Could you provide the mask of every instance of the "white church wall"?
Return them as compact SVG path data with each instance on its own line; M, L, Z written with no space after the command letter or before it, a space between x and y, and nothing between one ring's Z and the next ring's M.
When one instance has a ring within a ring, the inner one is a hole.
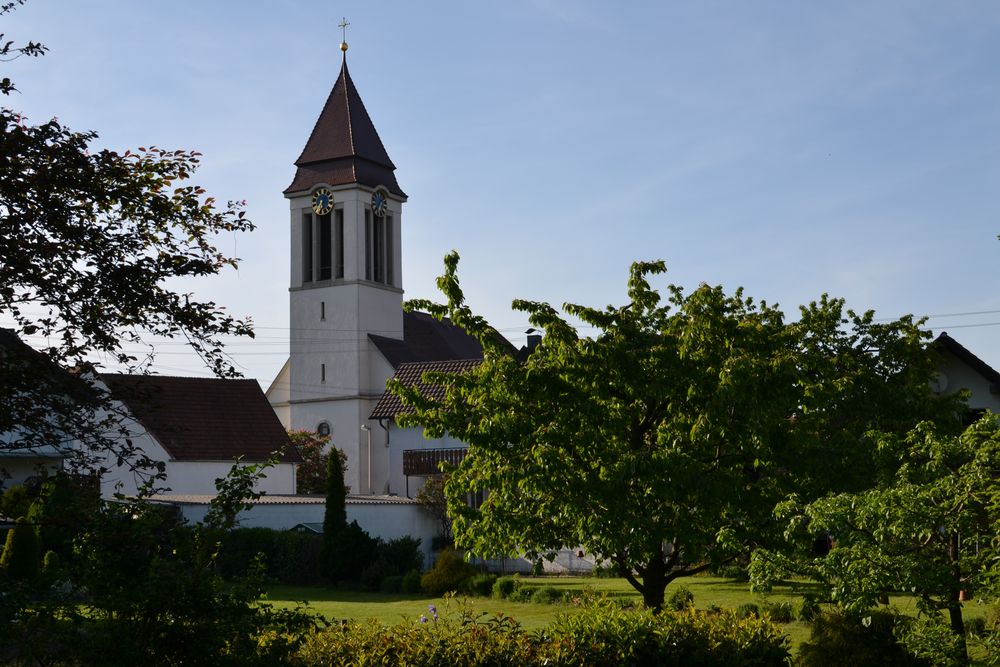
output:
M466 448L465 443L447 434L442 438L431 440L424 438L422 428L401 428L392 423L389 427L390 431L390 442L389 453L390 459L389 468L391 472L390 481L390 487L394 492L411 498L415 497L424 482L424 477L411 476L408 480L403 474L403 450L423 450L461 448Z

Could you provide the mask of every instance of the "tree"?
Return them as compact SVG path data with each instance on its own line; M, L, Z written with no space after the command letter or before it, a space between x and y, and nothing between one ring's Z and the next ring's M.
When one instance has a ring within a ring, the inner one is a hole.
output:
M300 494L323 494L327 488L326 480L327 478L328 454L326 450L330 442L330 437L320 435L312 431L302 430L289 430L288 435L293 447L297 450L302 459L302 463L298 466L296 473L296 492Z
M337 562L342 551L341 539L347 529L346 506L347 491L344 479L344 466L347 458L341 450L333 448L327 457L326 480L326 499L323 526L323 544L321 554L321 567L325 569L324 575L334 581L338 574Z
M822 485L832 483L801 462L801 443L835 448L830 457L852 462L864 459L863 422L852 419L844 392L864 390L872 401L881 397L876 388L899 380L914 397L913 411L931 394L925 378L905 368L906 355L924 355L923 334L911 318L876 326L871 314L843 316L843 301L825 298L803 310L803 320L788 324L777 307L703 284L689 294L669 284L665 304L647 279L665 271L663 262L632 264L626 306L598 309L567 303L563 310L597 332L584 338L548 304L517 300L512 307L527 313L532 326L545 332L542 343L521 363L482 317L473 314L466 304L457 277L457 254L445 258L445 275L437 280L447 304L417 301L406 304L449 319L483 343L484 361L464 374L427 373L423 381L445 387L441 400L394 382L390 386L415 413L399 418L404 425L422 425L430 438L448 433L470 445L466 458L452 473L446 490L457 544L485 557L523 553L533 558L566 546L580 546L611 561L651 608L660 608L667 584L746 554L751 547L774 538L773 505L801 485L818 494ZM489 492L480 508L466 507L467 493ZM822 424L829 430L821 436L811 432Z
M828 532L835 538L833 547L827 556L812 561L807 571L829 587L832 598L850 612L870 610L887 591L907 591L918 597L918 609L932 619L947 611L950 627L958 642L963 661L967 660L960 591L981 589L997 575L992 569L996 555L991 547L997 524L996 506L998 487L996 472L1000 467L1000 428L994 415L987 415L957 436L944 434L934 424L921 423L904 437L886 435L880 439L877 453L883 470L891 472L879 486L856 493L832 494L801 507L790 501L781 507L791 537L800 534L803 526ZM770 567L766 553L755 555L755 587L764 588L784 571Z
M238 263L213 245L217 235L252 230L239 201L222 206L189 179L200 163L199 152L148 147L122 153L96 146L96 132L74 132L54 119L35 126L9 107L0 109L0 315L13 321L16 335L44 337L48 344L38 355L1 340L8 352L0 382L4 408L0 413L0 430L5 448L37 448L77 438L94 450L114 452L125 465L135 453L124 437L109 436L118 419L106 394L97 387L61 375L58 368L85 363L92 354L102 354L137 372L147 368L155 355L153 337L183 338L218 375L238 375L223 352L222 336L253 334L249 324L226 314L217 304L171 290L173 279L213 275ZM15 50L9 42L3 51L40 55L45 47L32 43ZM11 94L14 85L6 77L0 85L0 92ZM130 345L145 345L146 352L140 355L127 351ZM5 3L0 14L15 8L14 3Z

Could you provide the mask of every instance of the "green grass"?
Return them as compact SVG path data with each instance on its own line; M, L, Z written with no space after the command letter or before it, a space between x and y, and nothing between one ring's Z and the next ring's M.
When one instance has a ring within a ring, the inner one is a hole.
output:
M446 613L446 603L440 598L424 595L382 594L307 587L272 586L268 592L268 600L280 608L294 607L298 602L307 603L309 609L331 620L358 620L374 619L382 623L416 622L422 614L427 614L428 605L434 604L442 613ZM804 593L815 589L815 585L805 582L788 582L777 587L767 596L750 593L748 583L715 577L697 576L676 581L666 589L667 598L677 586L684 586L693 593L696 609L706 609L713 605L724 608L735 608L744 603L791 602L794 608ZM475 613L508 615L519 621L526 630L546 628L560 613L573 613L574 606L566 604L542 604L520 603L476 597L466 602ZM522 581L525 586L551 586L575 596L590 590L611 597L633 600L636 605L641 604L641 598L624 579L580 577L523 577ZM808 625L800 620L781 626L789 637L794 651L809 635ZM891 596L890 603L904 613L917 615L915 599L907 596ZM965 603L964 612L966 619L985 615L987 607L979 602Z

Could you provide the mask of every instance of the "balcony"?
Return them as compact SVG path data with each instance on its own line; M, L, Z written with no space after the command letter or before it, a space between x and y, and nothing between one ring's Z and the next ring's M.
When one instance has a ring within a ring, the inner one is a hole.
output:
M403 475L408 476L427 476L440 474L440 464L444 462L457 467L464 458L467 450L463 448L448 448L446 449L403 450Z

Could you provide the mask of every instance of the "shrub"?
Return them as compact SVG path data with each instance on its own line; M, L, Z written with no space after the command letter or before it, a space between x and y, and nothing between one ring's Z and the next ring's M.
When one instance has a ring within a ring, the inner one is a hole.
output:
M268 528L241 528L226 532L222 537L217 563L221 574L228 579L234 579L247 575L259 557L263 557L266 579L279 583L297 585L313 585L322 581L319 572L320 555L322 548L322 536L311 533L272 530Z
M519 575L509 575L500 577L494 582L492 589L492 597L499 599L504 599L509 598L514 591L521 586Z
M585 606L580 613L561 617L544 633L525 633L517 622L505 617L484 620L464 608L453 614L446 608L439 618L424 617L420 623L407 623L386 627L374 622L339 626L307 636L296 657L301 664L440 665L559 665L567 667L575 665L612 666L634 664L676 667L683 665L724 665L736 667L765 667L789 664L787 641L766 619L739 619L727 612L712 617L692 610L677 614L654 614L647 610L624 611L608 603Z
M424 562L424 557L420 548L421 539L405 536L384 542L379 540L377 546L381 559L382 557L390 568L393 574L402 575L413 570L419 570L423 568Z
M810 638L800 646L797 664L803 667L831 667L845 665L898 665L902 667L915 667L927 664L909 653L896 638L894 631L900 620L898 616L886 611L873 611L861 618L838 610L820 612L812 621Z
M40 544L38 536L34 528L23 516L16 520L14 528L8 532L3 552L0 558L0 570L6 573L11 579L17 580L34 581L39 574Z
M508 599L513 602L528 603L532 601L533 589L532 587L522 585L517 587L509 596Z
M444 550L439 553L434 568L421 578L421 586L424 591L432 595L439 596L447 592L461 590L465 581L476 574L475 569L465 561L461 553L451 550Z
M760 608L756 603L741 603L734 611L735 615L739 618L743 618L760 617Z
M375 561L361 573L360 579L360 583L363 589L367 591L379 591L383 580L387 577L396 573L381 554Z
M478 574L471 577L465 582L464 591L471 595L483 597L487 597L491 595L495 583L498 579L496 575L490 574Z
M748 581L749 577L747 567L743 565L730 564L716 568L713 573L719 577L739 581Z
M380 592L389 594L401 593L404 577L399 575L391 575L383 578L380 587Z
M694 595L690 590L682 586L678 586L672 593L666 601L666 608L676 611L681 611L694 606Z
M797 618L803 621L812 621L822 611L819 603L815 596L806 594L798 603Z
M619 573L616 567L610 563L603 563L599 565L595 564L591 571L591 576L598 578L615 578L619 576Z
M764 608L764 610L774 622L783 624L792 622L796 619L790 602L782 601L781 602L767 603Z
M414 569L403 576L401 591L407 594L414 594L422 592L421 583L421 574L419 570Z
M561 599L562 595L560 591L554 587L550 586L543 586L541 587L535 588L531 594L531 601L536 604L550 604Z

